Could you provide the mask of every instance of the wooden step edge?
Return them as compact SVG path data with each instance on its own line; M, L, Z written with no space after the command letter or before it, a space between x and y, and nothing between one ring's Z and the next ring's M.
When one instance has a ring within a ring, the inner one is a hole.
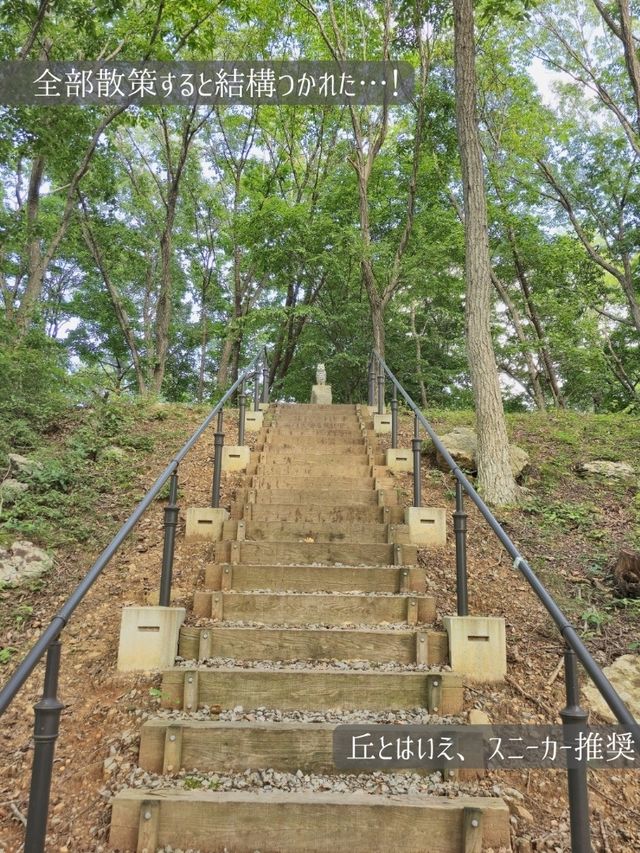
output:
M329 568L339 563L341 567L408 567L417 565L417 546L412 544L324 542L287 541L269 540L228 540L215 543L215 559L218 563L263 565L258 560L267 560L269 564L286 566L299 565L301 560L310 563L322 562Z
M402 564L394 565L315 565L301 562L288 564L258 564L239 560L236 564L222 561L208 564L205 568L204 583L206 590L248 590L252 587L259 589L272 588L256 583L260 578L274 584L279 577L283 579L273 591L277 591L278 587L288 590L298 589L303 592L326 589L340 582L336 592L362 589L363 593L385 592L399 594L424 594L426 581L425 571L421 566Z
M160 775L177 774L182 770L206 773L236 773L255 768L267 768L281 772L320 773L333 776L337 771L333 759L333 735L340 722L287 722L238 720L234 721L152 718L142 723L138 763L143 770ZM482 775L482 771L459 772L455 775L457 780L476 779ZM412 769L408 772L428 774L448 769L444 760L440 768ZM359 768L360 772L373 772L364 764Z
M333 627L314 629L298 626L283 628L243 626L233 627L213 625L209 626L181 626L177 653L185 660L204 660L214 657L262 660L334 659L345 660L367 660L408 664L445 665L450 661L447 632L421 629L387 629L374 626L366 629Z
M193 612L196 617L209 618L219 621L226 619L270 623L265 617L270 615L273 624L293 624L310 623L342 624L357 621L367 623L369 608L377 611L376 617L379 622L405 622L409 625L434 623L436 616L436 605L434 596L409 593L376 596L369 593L355 594L295 592L284 591L254 592L250 590L236 591L226 589L212 591L199 590L194 593ZM321 611L321 605L327 605L326 612ZM367 608L363 607L363 599L367 601ZM270 604L270 611L263 609Z
M313 710L337 708L354 711L364 708L381 711L423 707L430 713L443 715L460 714L463 708L463 682L460 673L437 670L404 671L356 670L283 667L275 669L267 666L241 667L199 665L167 668L162 671L161 706L166 709L193 712L204 706L218 705L222 709L231 709L239 704L245 706L252 701L263 706L287 710Z
M509 807L501 798L462 796L454 798L411 795L396 797L359 793L261 791L255 792L166 789L124 789L112 799L110 847L123 851L151 851L164 846L210 850L214 838L216 851L226 847L237 853L252 853L256 850L292 853L380 853L400 849L405 853L423 853L427 849L441 853L474 853L483 849L510 847Z

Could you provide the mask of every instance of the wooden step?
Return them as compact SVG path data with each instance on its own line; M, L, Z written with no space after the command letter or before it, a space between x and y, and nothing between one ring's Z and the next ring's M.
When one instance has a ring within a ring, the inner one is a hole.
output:
M305 491L283 490L273 489L256 492L256 503L269 503L301 505L315 504L337 506L369 506L378 505L378 493L372 490L344 489L334 489L328 488L322 491L317 490L312 493ZM396 490L384 490L384 504L390 506L398 504L398 496Z
M427 630L390 630L371 628L366 630L334 629L223 627L214 624L208 627L183 626L180 631L178 655L185 660L204 660L214 657L248 660L363 660L407 664L420 663L434 666L448 664L448 641L446 632Z
M298 448L308 447L310 451L323 443L327 444L334 450L342 450L344 446L356 448L361 451L366 450L365 439L364 435L359 431L332 433L329 429L320 430L316 433L309 432L301 433L295 430L288 430L278 429L270 432L265 443L265 448L278 447L281 443L294 442Z
M301 456L295 459L285 456L267 455L263 453L258 460L251 461L247 469L247 475L278 476L285 472L287 476L316 478L323 477L357 477L368 478L372 476L374 464L385 467L385 458L380 459L376 456L369 458L365 453L356 457L337 459L329 454L323 459L316 456L312 459Z
M309 449L293 448L273 448L268 446L259 453L259 461L267 463L311 465L315 466L320 465L368 465L368 450L363 446L355 453L338 455L331 449L324 449L320 446Z
M321 475L296 476L291 474L283 467L277 472L273 472L268 476L258 467L256 474L250 478L250 486L255 489L276 491L281 490L304 491L309 493L322 492L328 489L349 491L353 490L372 491L376 488L376 481L371 475L333 476L327 472ZM394 481L389 480L391 487ZM383 488L379 484L377 488Z
M326 565L373 566L415 565L417 561L417 546L408 544L317 543L297 542L258 542L244 541L236 542L222 541L215 544L215 561L221 563L243 563L256 564L261 563L293 565L322 563Z
M181 770L192 771L196 769L203 773L228 773L243 772L248 769L267 768L282 772L320 773L330 775L335 773L332 750L333 733L336 727L334 723L271 722L243 721L232 722L180 719L153 718L142 724L138 765L146 771L158 774L177 773ZM364 762L359 772L367 772L368 768Z
M409 543L409 529L407 525L392 525L380 523L372 523L328 524L311 521L307 523L301 522L272 522L246 521L240 538L250 541L298 541L310 539L317 542ZM238 539L238 520L229 520L224 523L222 539Z
M431 624L435 619L435 601L432 596L412 594L387 595L363 594L349 595L334 593L232 592L218 590L214 591L198 591L194 593L193 609L195 616L210 618L220 621L248 621L269 625L344 625L353 624L376 625L382 623Z
M129 851L169 846L198 849L204 853L218 853L225 849L238 853L347 853L461 853L510 847L509 809L500 798L459 796L455 798L408 795L392 797L362 793L292 792L270 791L251 792L190 790L125 789L114 796L109 847Z
M228 710L236 706L276 708L283 710L327 710L339 708L346 710L368 709L377 711L419 708L444 716L459 713L463 706L463 689L461 676L452 672L332 670L319 669L243 667L179 667L163 670L161 703L164 708L194 711L201 707L215 705Z
M371 505L361 506L339 506L311 504L303 506L289 503L278 503L272 499L270 503L251 504L244 506L234 505L232 513L233 518L243 518L247 521L267 522L316 523L341 525L347 523L386 523L399 524L404 522L404 507L396 505L383 507Z
M370 566L286 565L243 563L227 563L208 564L205 570L205 587L210 590L288 590L300 592L328 591L335 592L354 592L425 593L425 570L416 566Z

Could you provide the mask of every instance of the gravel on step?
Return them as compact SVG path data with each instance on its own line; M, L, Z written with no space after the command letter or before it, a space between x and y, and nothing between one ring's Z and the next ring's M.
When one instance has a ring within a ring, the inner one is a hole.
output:
M188 660L178 657L175 665L180 668L203 668L214 669L221 668L275 670L359 671L378 672L451 672L451 667L447 665L435 665L411 663L381 662L367 660L307 659L281 660L246 660L234 658L211 657L200 661L194 660Z
M439 771L424 775L417 773L387 773L380 771L358 774L328 774L276 771L272 769L248 769L243 772L232 773L188 771L184 770L173 776L162 776L136 767L124 773L114 775L102 790L102 795L109 798L124 788L168 790L259 791L315 792L346 793L352 792L391 796L414 795L420 794L453 798L463 795L493 797L502 795L502 787L481 780L464 782L450 781L444 782Z
M410 625L406 622L394 623L382 621L378 623L352 623L348 622L338 625L323 623L282 623L270 624L253 621L241 620L236 621L228 620L216 621L209 619L197 619L193 622L184 623L184 627L193 627L210 629L221 628L248 628L272 630L295 629L337 631L351 632L358 631L383 632L392 631L416 632L416 625Z
M365 596L368 598L380 598L385 597L400 598L404 599L408 597L422 595L422 593L399 593L379 591L372 592L363 590L345 590L325 589L305 591L285 589L252 588L245 590L236 590L232 589L223 591L225 596L236 595L259 594L297 596Z
M387 711L359 710L354 711L337 709L323 711L281 710L260 706L252 710L239 705L232 709L222 710L218 707L204 706L196 711L187 713L181 710L160 709L151 713L145 713L145 718L158 718L185 721L193 720L204 721L238 722L243 721L257 722L294 723L370 724L427 725L460 725L466 723L466 717L456 716L441 716L430 714L423 708L406 709Z

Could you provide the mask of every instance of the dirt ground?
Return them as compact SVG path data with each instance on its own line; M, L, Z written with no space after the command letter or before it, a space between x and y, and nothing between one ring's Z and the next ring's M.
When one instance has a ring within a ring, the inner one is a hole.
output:
M103 765L110 754L124 749L134 756L141 710L156 708L159 678L117 674L115 669L121 606L157 602L162 546L162 501L155 502L75 614L63 637L63 661L59 694L65 705L56 753L47 849L58 853L106 851L110 811L104 788ZM565 701L560 663L562 648L557 631L476 511L469 506L469 584L471 613L506 617L509 672L505 685L466 689L466 707L485 710L493 722L556 723ZM32 754L33 705L41 689L42 669L36 670L3 718L0 746L0 853L16 853L21 850ZM514 849L520 851L569 851L566 775L560 771L494 772L495 784L516 789L523 795L512 815ZM604 853L632 853L640 849L640 788L636 771L589 771L594 850ZM32 595L33 614L20 628L12 627L0 638L0 644L18 648L19 660L98 554L85 547L60 554L43 590ZM181 533L186 506L209 504L213 435L211 427L180 466ZM447 548L440 552L420 552L441 614L455 613L455 555L451 523ZM207 547L186 544L179 535L174 574L173 603L190 607L192 591L208 560ZM193 412L177 427L173 446L163 446L139 483L147 488L202 418ZM452 478L426 466L423 475L423 503L453 508ZM558 573L567 577L566 587L576 586L574 576L588 584L572 556L577 544L567 536L549 552ZM536 527L525 513L515 511L504 517L511 535L526 554L537 548ZM602 664L619 652L625 634L616 646L615 636L597 637L590 645ZM228 504L242 480L241 475L224 475L223 504ZM410 501L411 478L399 474L398 483ZM236 433L232 414L226 418L228 438ZM625 522L624 511L617 521L623 541ZM403 428L400 442L407 445L411 434ZM126 514L114 522L114 533Z

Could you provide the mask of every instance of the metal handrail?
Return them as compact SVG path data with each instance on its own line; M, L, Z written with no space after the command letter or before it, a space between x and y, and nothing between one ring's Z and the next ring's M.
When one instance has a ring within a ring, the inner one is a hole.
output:
M566 706L558 712L565 727L576 725L583 731L588 719L588 712L580 706L580 689L577 664L579 660L616 718L633 736L636 752L640 753L640 727L632 714L589 652L569 620L447 450L435 431L377 351L373 350L368 373L369 405L373 405L374 382L377 360L379 371L377 410L383 412L384 400L385 373L393 383L395 404L392 408L393 432L397 436L397 391L401 394L415 416L414 459L414 501L419 506L420 454L419 426L423 427L456 479L456 510L453 515L456 544L456 580L459 616L468 616L467 597L466 546L465 541L466 519L463 502L464 492L469 496L513 561L513 565L527 581L557 626L564 641L564 666ZM587 768L584 764L567 770L569 810L572 853L588 853L592 850L589 811Z
M640 727L631 713L581 640L574 627L508 535L447 450L431 425L381 357L375 349L373 353L381 366L429 436L438 452L446 462L453 474L476 506L514 562L514 567L521 572L553 619L567 643L571 647L598 688L602 696L620 723L633 731L636 742L640 743Z
M45 842L54 751L62 705L56 696L60 658L60 637L70 618L124 541L167 482L171 481L169 505L165 510L165 552L163 556L161 584L161 603L168 603L170 592L172 554L177 516L176 496L178 466L234 393L252 376L257 388L260 377L259 364L263 363L263 397L268 396L267 377L267 350L264 346L251 363L225 393L202 423L168 464L59 610L0 691L0 716L4 713L43 657L47 656L42 700L35 707L34 741L36 745L32 767L31 787L26 828L25 853L43 853ZM167 539L167 527L174 527L171 536ZM173 513L173 519L167 518L167 509ZM170 553L167 560L168 541Z
M266 346L237 380L227 391L212 411L165 468L108 545L93 564L83 579L59 610L26 656L0 691L0 715L4 713L19 690L43 656L50 644L56 640L68 622L71 616L118 549L182 461L241 383L254 374L257 366L266 354Z

